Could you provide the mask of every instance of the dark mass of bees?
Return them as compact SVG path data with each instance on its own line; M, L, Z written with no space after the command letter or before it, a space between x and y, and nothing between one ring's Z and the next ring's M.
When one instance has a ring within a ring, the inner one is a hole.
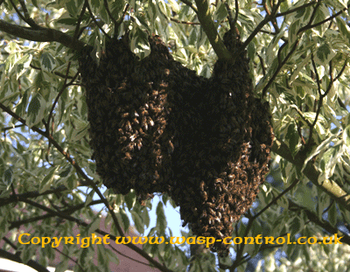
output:
M118 193L126 194L133 188L141 202L157 192L168 193L180 208L181 217L185 226L188 222L194 234L221 239L232 235L233 225L251 206L268 170L269 155L273 137L268 104L253 96L251 80L249 74L249 62L245 52L239 55L235 62L218 60L214 67L212 77L208 79L199 76L193 71L184 67L173 59L166 46L159 37L154 35L149 38L151 54L141 61L131 52L127 35L119 39L115 39L108 43L98 65L94 60L90 51L85 51L80 61L80 69L86 89L86 97L90 127L91 146L98 173L107 187L112 188ZM229 30L224 36L224 44L233 53L242 44L238 36ZM211 249L226 255L228 246L217 242Z

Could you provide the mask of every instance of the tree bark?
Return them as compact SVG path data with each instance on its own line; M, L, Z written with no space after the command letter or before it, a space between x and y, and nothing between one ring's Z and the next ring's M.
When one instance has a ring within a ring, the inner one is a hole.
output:
M13 36L32 41L45 42L52 42L56 41L71 49L79 51L83 49L87 45L81 41L74 39L70 36L58 30L41 27L38 29L34 29L27 27L19 26L8 23L0 19L0 30Z

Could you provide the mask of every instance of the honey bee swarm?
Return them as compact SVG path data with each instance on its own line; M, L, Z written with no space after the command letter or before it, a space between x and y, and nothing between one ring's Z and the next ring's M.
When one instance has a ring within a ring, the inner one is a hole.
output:
M208 79L202 77L173 60L167 48L158 36L153 35L149 39L151 54L141 61L130 51L127 35L108 43L98 66L90 56L90 52L86 52L80 62L80 69L86 88L86 97L90 127L91 146L98 173L107 187L112 188L118 193L126 194L133 188L141 201L151 197L154 192L168 193L180 207L181 217L185 226L188 222L195 235L212 236L219 239L232 235L233 225L252 205L267 172L273 136L269 112L269 106L253 96L252 83L249 74L249 62L245 53L238 56L235 62L219 60L215 64L212 77ZM224 36L224 44L233 53L242 44L238 36L229 30ZM227 255L228 246L217 242L211 249Z

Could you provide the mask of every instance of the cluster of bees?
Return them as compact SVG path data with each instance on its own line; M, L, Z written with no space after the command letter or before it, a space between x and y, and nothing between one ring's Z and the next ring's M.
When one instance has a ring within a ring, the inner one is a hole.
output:
M180 208L181 217L185 225L189 224L194 234L221 239L232 235L233 225L251 206L258 192L258 188L268 170L273 134L270 122L269 106L253 96L251 80L249 76L249 62L245 53L239 55L235 62L219 60L215 64L212 77L208 79L199 76L193 71L184 67L173 59L167 47L158 36L152 35L149 39L152 54L140 61L130 50L128 36L109 42L98 66L89 52L85 52L80 60L80 69L86 88L86 97L90 127L91 146L98 173L107 187L112 188L118 193L126 194L133 188L141 202L150 197L156 192L168 193ZM233 31L228 31L224 37L225 46L233 53L241 44L239 37ZM228 250L228 246L218 242L211 248L224 255Z

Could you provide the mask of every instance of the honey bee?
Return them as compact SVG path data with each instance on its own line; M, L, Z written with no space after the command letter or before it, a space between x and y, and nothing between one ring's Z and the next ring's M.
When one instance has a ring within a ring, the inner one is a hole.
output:
M154 122L150 117L149 119L149 124L152 126L154 126Z
M125 158L129 160L133 159L132 158L131 154L128 152L125 153Z

